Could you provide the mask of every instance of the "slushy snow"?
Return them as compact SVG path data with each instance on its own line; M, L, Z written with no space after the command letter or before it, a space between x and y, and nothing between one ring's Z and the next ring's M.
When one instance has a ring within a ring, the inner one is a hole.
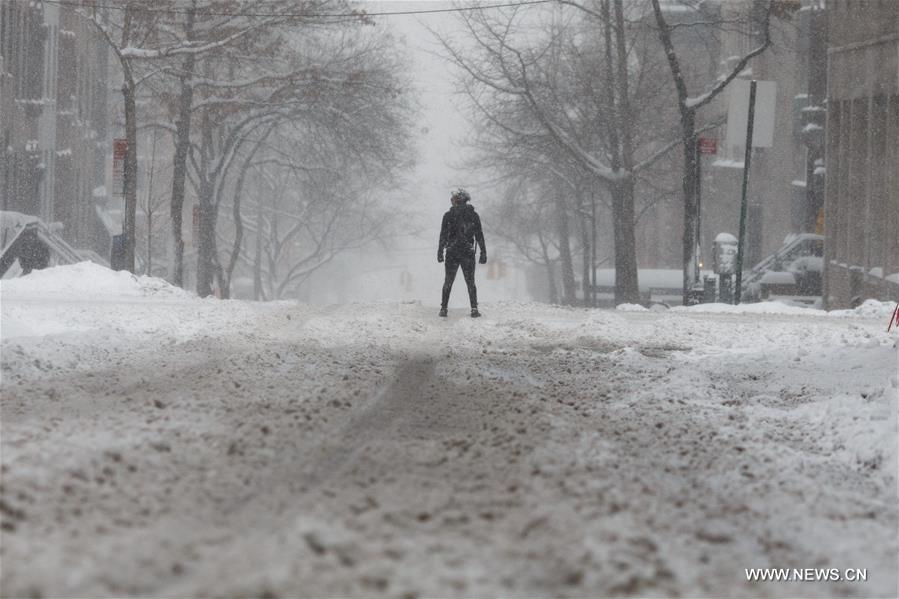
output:
M524 302L485 303L477 321L459 309L438 320L435 305L389 302L332 306L204 300L161 282L83 264L46 270L0 284L2 356L0 531L0 593L4 596L609 596L897 596L897 332L885 332L892 305L867 302L857 309L830 313L775 304L709 305L663 311L562 308ZM868 568L867 583L748 583L744 568Z

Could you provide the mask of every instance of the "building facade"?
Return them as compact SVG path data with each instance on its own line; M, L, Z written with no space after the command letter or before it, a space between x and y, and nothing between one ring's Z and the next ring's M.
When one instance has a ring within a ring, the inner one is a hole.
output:
M637 192L640 207L636 227L638 262L639 268L666 268L681 269L683 264L683 242L684 210L682 189L683 161L682 149L679 145L654 166L652 185L638 185ZM697 93L713 84L720 71L721 37L718 28L704 24L719 21L721 9L717 2L689 5L673 0L663 0L659 5L666 20L673 28L672 38L689 91ZM654 15L646 2L646 13L642 16L641 41L652 49L652 55L659 68L649 76L659 77L664 83L664 104L657 108L662 126L669 127L679 122L680 116L676 101L676 91L667 61L658 40ZM679 131L672 127L672 135L679 135Z
M744 266L751 267L781 248L787 235L810 231L804 215L808 208L808 150L803 132L804 110L812 104L809 79L811 19L814 6L812 0L801 3L775 3L769 28L771 39L770 47L752 60L738 78L773 82L776 87L775 105L763 107L766 111L773 110L774 133L770 147L756 147L752 152L747 199ZM701 235L703 255L711 257L712 242L719 233L738 235L745 146L727 138L725 125L707 135L717 139L717 155L703 157L703 185L701 211ZM738 23L722 34L721 72L729 72L738 60L763 43L762 16L768 4L759 0L725 0L720 3L722 21ZM730 97L738 88L731 85L709 108L706 119L715 118L726 122Z
M777 87L773 146L754 149L749 183L745 265L751 267L780 248L790 233L815 232L817 210L823 207L823 178L816 183L812 178L814 160L823 158L823 143L816 152L809 144L815 140L803 128L813 118L820 119L823 133L823 117L811 107L823 104L823 19L818 0L775 0L770 21L771 47L751 61L739 78L773 81ZM733 69L737 61L763 42L761 27L768 0L714 0L692 5L675 1L661 4L667 20L676 27L672 38L685 71L689 92L696 96L712 87L717 79ZM700 155L701 174L699 239L702 264L710 266L714 240L719 233L738 234L739 225L744 146L729 144L725 133L728 105L733 85L697 113L697 129L722 124L700 135L716 142L717 155ZM679 152L673 152L666 187L677 191L676 200L661 203L641 216L639 228L642 265L681 268L683 208L681 194L682 158ZM675 110L667 117L674 123L679 118Z
M852 307L868 297L894 301L899 299L899 4L891 0L828 0L826 180L825 216L825 303L830 308Z
M73 245L108 255L109 236L97 216L94 197L104 193L106 149L109 145L108 134L107 86L108 48L91 24L68 6L24 0L3 0L0 4L0 199L0 208L39 217L47 223L61 223L63 237Z

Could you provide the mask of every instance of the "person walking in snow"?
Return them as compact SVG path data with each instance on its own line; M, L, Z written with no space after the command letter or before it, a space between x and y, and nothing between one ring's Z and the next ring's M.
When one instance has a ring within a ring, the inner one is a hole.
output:
M451 194L452 207L443 215L438 250L438 262L444 262L444 250L445 252L445 279L442 291L442 300L439 316L446 318L449 298L458 268L461 267L468 290L471 309L471 317L479 317L476 288L474 279L475 267L475 241L480 248L479 264L485 264L487 260L485 243L480 219L473 207L469 204L470 196L465 190L460 188Z

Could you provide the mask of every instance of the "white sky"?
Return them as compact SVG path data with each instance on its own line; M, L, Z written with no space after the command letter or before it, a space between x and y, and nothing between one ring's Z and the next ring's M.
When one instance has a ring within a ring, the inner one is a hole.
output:
M456 142L463 140L468 131L468 125L460 110L460 100L454 93L452 81L453 75L448 64L433 53L438 51L438 44L426 27L444 31L453 28L455 16L452 12L420 15L398 15L377 17L378 26L390 27L403 42L410 53L409 60L413 63L415 92L421 104L421 121L414 129L417 133L418 165L413 179L415 191L419 192L422 210L426 216L437 220L449 206L450 191L458 186L472 187L473 179L471 175L454 169L453 165L461 162L463 149ZM413 1L375 0L361 3L371 11L400 11L453 7L452 2L423 0ZM478 204L476 195L472 203Z
M481 172L467 172L453 168L464 161L466 150L461 144L471 131L462 111L463 99L455 94L453 84L454 74L450 65L438 55L440 46L426 27L446 33L457 28L455 13L433 13L416 15L397 15L374 17L378 27L389 28L409 53L414 89L410 91L420 104L420 120L414 126L417 164L406 193L397 194L397 202L410 201L415 203L410 208L419 215L422 234L417 238L401 238L388 240L388 252L363 252L347 261L353 267L342 275L348 279L353 301L388 299L419 299L431 306L438 306L445 269L435 261L442 215L450 206L450 192L457 187L465 187L473 196L472 204L482 213L486 198L479 195L477 181L487 177ZM484 301L524 298L524 277L514 271L504 280L488 280L483 266L478 273L479 296ZM371 0L358 3L371 12L453 8L455 3L444 0ZM460 273L454 286L450 307L465 308L468 303L464 282ZM491 260L504 257L485 221L488 253ZM350 297L330 296L314 297L313 301L345 302ZM408 290L398 283L403 272L412 277Z

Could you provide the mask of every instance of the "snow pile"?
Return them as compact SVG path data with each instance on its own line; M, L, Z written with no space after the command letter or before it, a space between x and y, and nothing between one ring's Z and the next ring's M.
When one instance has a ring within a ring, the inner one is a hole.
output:
M853 309L831 311L829 315L840 317L862 317L881 318L885 320L889 319L896 307L896 303L870 299L864 301L861 305Z
M792 305L778 301L772 301L735 305L720 303L708 303L685 307L681 306L673 307L670 311L679 312L729 314L755 314L852 317L888 319L896 307L895 303L870 299L854 309L849 309L828 311Z
M827 314L823 311L797 307L778 302L768 302L750 303L735 305L720 303L713 303L699 304L692 306L678 306L671 308L672 312L711 313L722 314L770 314L793 315L802 315Z
M649 310L647 308L639 304L628 303L624 303L619 305L615 308L620 311L631 312L645 312Z
M2 340L34 338L29 342L42 345L45 351L58 351L62 356L78 352L73 347L90 346L127 349L133 343L145 343L151 339L160 344L178 342L194 338L201 333L212 336L234 333L238 327L276 307L254 307L242 302L203 302L193 294L157 278L133 275L123 271L114 271L91 262L83 262L78 264L54 267L37 271L25 276L0 282L0 336Z
M818 434L821 445L828 444L833 456L853 468L874 471L872 478L880 478L885 486L894 486L897 469L897 457L895 411L889 398L896 398L896 391L887 385L873 391L856 395L836 394L798 408L790 415Z
M26 276L0 282L0 292L3 298L65 299L69 301L76 300L108 300L141 298L164 299L192 299L194 295L159 278L144 276L136 276L126 271L114 271L92 262L86 261L72 265L58 266L35 271Z
M0 322L0 339L7 339L19 337L29 337L40 336L40 333L33 328L18 320L10 318L3 318ZM62 333L67 330L63 327L51 327L45 330L47 334Z

